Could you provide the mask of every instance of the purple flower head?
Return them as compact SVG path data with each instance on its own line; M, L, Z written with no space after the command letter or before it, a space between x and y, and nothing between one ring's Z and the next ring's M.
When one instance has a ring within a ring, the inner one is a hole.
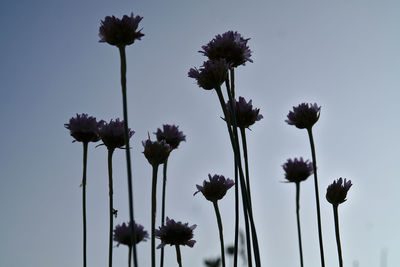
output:
M150 138L145 141L141 141L144 147L144 151L143 152L146 158L150 164L154 166L155 165L163 164L167 159L171 151L171 147L164 141L166 140L156 141L151 141Z
M155 230L155 236L161 240L161 244L156 248L161 248L167 245L186 245L190 247L193 247L196 241L192 240L193 236L193 231L196 227L196 225L189 226L188 223L176 222L174 220L167 217L166 220L166 225L162 226Z
M215 175L211 177L210 173L208 176L209 177L209 181L204 180L203 182L203 186L197 185L196 186L198 190L194 194L195 196L198 192L202 192L205 198L210 201L215 202L223 198L225 195L228 189L229 189L234 185L234 181L221 175Z
M320 109L322 108L315 103L313 104L303 103L294 108L293 106L293 111L290 111L288 115L287 116L287 120L284 121L291 125L295 125L297 128L302 129L311 129L314 124L318 121L320 114Z
M157 130L158 131L154 133L156 136L158 141L160 141L165 140L165 141L171 148L171 150L176 149L182 141L186 141L186 136L182 133L184 132L179 131L178 126L165 124L162 131L159 127Z
M70 129L70 135L75 138L76 141L81 142L96 142L100 139L99 135L99 131L98 126L103 122L97 122L95 118L84 113L82 114L76 114L76 117L71 118L67 124L64 124L65 128Z
M252 103L252 99L248 103L243 97L239 97L239 101L233 100L233 105L235 113L237 126L240 128L247 128L252 125L257 121L261 120L263 117L259 112L258 108L253 109ZM226 104L228 114L228 122L230 118L232 113L230 102L229 100Z
M346 177L345 179L339 178L339 179L335 181L330 185L329 185L327 189L326 198L331 204L336 206L346 201L346 199L347 193L352 185L351 180L346 181Z
M106 16L104 20L102 21L100 26L99 31L100 42L106 42L111 45L114 45L118 47L122 47L133 44L136 39L139 41L144 34L140 32L142 30L137 31L139 24L143 17L137 16L135 17L132 12L130 16L124 15L122 19L117 18L113 16Z
M245 65L246 61L252 62L251 55L251 51L247 45L249 39L245 39L237 32L229 31L220 35L216 35L214 39L210 41L207 45L202 46L203 51L198 51L208 57L212 61L223 59L232 67L236 67L240 65Z
M282 165L283 168L285 172L285 177L289 182L293 182L298 183L307 179L313 172L313 166L311 161L310 163L307 159L305 162L301 156L300 159L294 158L294 160L290 159L288 159L286 163Z
M122 147L126 144L124 136L124 121L120 121L118 117L114 122L111 118L109 123L102 121L99 127L99 131L100 137L104 144L109 149L121 148ZM129 138L133 136L134 132L130 129L128 129Z
M222 59L220 60L212 61L208 61L204 62L202 66L198 69L196 68L191 68L188 73L188 76L197 80L197 84L204 89L209 90L215 89L220 87L227 77L228 67L226 60Z
M114 230L114 241L118 242L117 247L121 244L127 245L128 247L132 246L132 240L131 242L132 236L131 228L131 224L129 221L128 225L124 223L121 225L116 225L115 229ZM147 231L145 231L143 226L135 223L134 227L136 235L136 244L149 238Z

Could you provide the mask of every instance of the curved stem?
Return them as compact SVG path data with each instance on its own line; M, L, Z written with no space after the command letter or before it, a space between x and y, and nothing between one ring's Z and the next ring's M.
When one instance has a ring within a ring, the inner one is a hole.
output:
M87 251L87 243L86 216L86 183L87 163L88 142L83 142L83 167L82 188L82 205L83 225L83 266L86 267L87 265L87 255L86 257Z
M179 267L182 267L181 253L180 250L179 245L175 245L176 248L177 260Z
M132 246L129 246L128 261L128 267L131 267L132 253Z
M151 261L152 267L155 267L156 264L155 259L155 230L156 210L156 190L157 180L158 164L154 164L153 166L152 183L152 194L151 215Z
M131 223L131 230L133 234L132 237L132 250L133 254L134 266L137 267L136 242L136 235L134 227L134 219L133 196L132 174L131 165L131 160L130 153L128 120L127 101L126 73L126 61L125 46L119 47L121 63L121 81L123 101L123 106L124 128L124 136L126 148L125 151L126 151L127 173L128 186L129 208L129 215Z
M333 205L334 218L335 226L335 230L337 245L338 254L339 266L342 267L343 267L343 263L341 246L340 237L339 227L338 210L338 205Z
M240 128L240 129L242 140L243 153L245 165L245 171L246 179L247 191L249 198L249 202L250 206L252 206L251 199L250 183L249 172L248 156L247 149L247 145L245 129L244 128Z
M300 262L300 266L303 267L303 260L302 243L301 237L300 218L300 214L299 216L300 206L299 202L300 194L300 182L296 182L296 210L297 220L298 238L299 246Z
M161 221L161 226L164 226L165 222L165 201L166 191L167 173L167 167L168 157L163 166L163 176L162 195L162 202ZM164 247L161 247L160 263L160 267L163 267L164 261Z
M217 219L217 221L219 232L220 239L221 251L222 267L224 267L226 266L225 261L225 251L223 235L223 229L221 217L219 210L217 201L214 201L213 204Z
M114 150L115 149L108 149L108 164L109 184L109 267L112 267L112 257L113 237L113 218L114 214L113 203L113 187L112 166L112 157Z
M316 198L317 218L318 225L319 241L321 262L321 267L325 267L324 254L323 245L322 232L321 219L320 210L319 193L318 186L317 171L316 156L314 142L313 138L312 129L310 128L308 129L307 129L309 137L312 155L313 163L314 176L315 194Z

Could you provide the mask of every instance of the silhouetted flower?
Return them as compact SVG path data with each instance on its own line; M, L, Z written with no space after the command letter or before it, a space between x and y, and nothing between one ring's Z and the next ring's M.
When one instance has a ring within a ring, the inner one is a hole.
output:
M252 125L257 121L261 120L263 117L259 112L258 108L253 109L252 103L251 99L248 103L243 97L239 97L239 101L233 100L233 106L235 110L236 122L237 126L240 128L247 128ZM230 120L232 111L231 110L230 100L226 104L228 114L228 121Z
M122 19L117 18L113 16L106 16L102 22L101 20L101 25L99 31L100 42L106 42L111 45L114 45L118 47L122 47L133 44L136 39L139 41L144 34L140 32L142 30L137 31L139 23L143 17L137 16L135 17L132 12L130 16L124 15Z
M214 202L223 198L225 195L228 189L229 189L234 185L234 181L221 175L215 175L211 177L210 173L208 176L209 177L209 181L204 180L203 182L203 186L197 185L196 186L198 190L194 194L195 196L198 192L202 192L205 198L210 201Z
M186 136L182 133L184 132L179 131L179 126L165 124L162 131L159 127L157 130L158 131L154 133L156 136L158 141L160 141L165 140L165 141L171 148L171 150L176 149L182 141L186 141Z
M174 220L167 217L166 220L166 225L162 226L157 230L155 230L155 236L161 240L161 244L156 248L161 248L167 245L186 245L190 247L193 247L196 241L192 240L193 236L193 231L196 227L196 225L189 226L188 223L183 224L182 222L175 222Z
M124 136L124 121L120 121L118 117L114 122L111 118L110 123L107 123L103 121L100 122L99 131L100 137L104 144L109 149L121 148L122 147L126 144ZM128 130L129 138L133 136L134 132L133 130L129 129Z
M222 60L217 60L212 62L208 61L204 62L202 66L199 69L195 68L191 68L188 73L188 76L197 80L197 84L204 89L209 90L215 89L220 87L227 77L228 66L225 60L221 59Z
M346 181L346 179L344 179L344 183L342 178L339 178L339 179L335 181L330 185L329 185L327 189L326 198L330 203L334 205L338 205L346 201L346 199L347 193L352 185L351 180Z
M146 158L151 165L156 165L163 164L166 160L168 157L171 150L171 147L164 141L166 140L156 141L152 141L149 139L145 140L147 141L142 141L143 147L144 145L144 150L143 152Z
M288 119L284 121L286 122L290 125L294 125L298 128L303 129L311 129L314 124L318 121L320 114L320 109L322 108L315 103L313 104L303 103L294 108L293 106L293 110L292 112L291 110L287 116Z
M237 32L229 31L220 35L216 35L214 39L210 41L207 45L202 46L203 51L198 51L208 57L212 61L223 59L232 67L236 67L240 65L245 65L246 61L253 62L250 58L252 53L247 45L249 39L245 39Z
M131 224L129 221L128 225L124 223L121 225L116 225L115 229L114 230L114 241L118 242L117 247L121 244L127 245L128 246L132 246L132 240L131 242L132 236L131 228ZM149 238L147 231L145 231L143 226L135 223L134 227L135 229L136 237L135 242L136 240L136 244L142 241L147 241L145 240Z
M305 162L301 156L300 159L294 158L294 160L290 159L288 159L286 163L282 165L283 168L285 172L285 178L290 182L300 182L306 180L313 172L313 166L311 161L310 163L307 159Z
M70 129L70 135L75 138L76 141L81 142L96 142L100 139L99 135L99 131L98 127L101 122L97 122L95 117L89 116L83 113L84 114L78 114L74 117L70 119L68 124L64 124L65 128Z
M206 267L220 267L221 261L221 259L219 258L215 259L210 259L204 260L204 265L205 263Z

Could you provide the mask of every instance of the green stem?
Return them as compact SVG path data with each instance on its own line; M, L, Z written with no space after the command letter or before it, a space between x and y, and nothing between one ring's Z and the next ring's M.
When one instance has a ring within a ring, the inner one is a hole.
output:
M213 204L215 211L217 219L217 221L219 232L220 239L221 251L222 267L224 267L226 266L225 261L225 251L223 235L223 229L221 217L219 210L217 201L214 201Z
M113 187L112 166L112 157L114 150L115 149L108 149L108 164L109 184L109 267L112 267L112 257L113 237L113 218L114 214L113 203Z
M238 171L236 162L236 158L234 163L235 163L234 167L235 171L235 186L234 184L235 192L235 230L234 249L234 267L237 267L238 261L238 251L239 231L239 196L238 177Z
M231 84L231 91L232 97L234 100L235 96L235 88L234 79L235 81L234 76L235 78L234 73L234 68L232 68L234 67L230 68Z
M128 259L128 267L131 267L132 255L132 246L129 246Z
M155 267L156 263L155 262L155 230L156 210L156 190L157 180L158 164L154 164L153 166L152 183L152 194L151 213L151 259L152 267Z
M137 267L136 242L136 235L134 227L134 223L135 223L134 219L133 196L133 189L132 178L131 161L130 152L128 122L127 99L126 73L126 61L125 46L119 47L121 63L121 81L123 101L123 106L124 128L124 136L126 148L125 151L126 151L127 173L128 186L129 208L129 215L131 223L132 240L132 249L133 253L134 267Z
M335 230L337 245L338 254L339 266L342 267L343 267L343 263L341 246L340 237L339 227L338 210L338 205L333 205L334 218L335 226Z
M321 217L320 210L319 193L318 186L317 171L316 156L314 142L313 138L312 129L310 128L308 129L307 129L309 137L312 155L313 163L314 182L315 188L316 203L317 213L318 230L319 238L319 244L320 248L321 266L325 267L324 255L323 244L322 234Z
M175 245L176 248L177 260L179 267L183 267L182 266L181 254L179 245Z
M249 198L249 202L250 206L252 206L251 197L249 172L248 156L247 149L247 145L245 129L244 128L240 128L241 135L242 139L243 152L245 165L245 171L246 179L247 191Z
M86 258L87 250L87 233L86 224L87 226L86 219L86 183L87 163L88 142L83 142L83 167L82 188L82 205L83 225L83 266L86 267L87 265L87 256Z
M303 267L303 260L302 243L301 235L300 220L300 214L299 216L300 206L299 202L300 194L300 182L296 182L296 212L297 220L298 238L299 246L300 262L300 266Z
M162 195L162 202L161 221L161 226L164 226L165 222L165 201L166 191L167 173L167 167L168 157L163 166L163 176ZM160 263L160 267L163 267L164 261L164 247L161 248Z

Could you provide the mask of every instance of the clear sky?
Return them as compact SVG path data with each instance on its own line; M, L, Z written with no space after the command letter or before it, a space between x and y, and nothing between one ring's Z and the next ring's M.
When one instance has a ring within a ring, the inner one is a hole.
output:
M82 144L73 142L63 125L77 113L86 113L105 120L122 116L118 49L97 41L100 20L109 15L121 16L131 12L144 17L140 24L145 35L142 40L127 48L129 124L136 132L132 140L135 218L150 231L150 202L151 168L144 157L141 141L163 124L178 124L188 140L170 155L167 191L167 215L172 218L199 225L195 231L196 244L193 248L183 247L183 266L200 267L204 259L219 256L219 241L215 215L211 204L200 195L193 197L196 187L211 173L233 178L232 153L216 94L199 88L187 75L189 68L200 66L205 59L197 51L217 34L236 29L248 40L254 62L237 68L236 75L237 94L251 100L264 117L248 131L249 157L254 210L263 266L299 266L295 214L295 185L285 183L281 165L289 158L302 156L308 160L311 156L306 132L284 123L288 110L302 102L317 102L322 108L320 120L314 127L320 185L323 232L327 267L338 267L332 208L325 200L326 187L336 178L345 177L354 181L347 200L339 209L344 262L346 266L380 266L381 255L387 253L387 266L400 266L399 172L400 130L398 105L400 97L400 1L340 0L202 1L95 1L59 0L15 1L5 0L0 3L0 22L2 29L0 47L0 117L2 122L0 159L1 165L0 190L0 267L68 267L81 265L82 253L81 194ZM107 266L108 238L108 186L106 148L89 145L87 200L88 220L88 266ZM301 213L305 266L320 266L313 183L310 178L301 185ZM128 203L124 152L118 150L114 156L115 208L119 210L117 224L128 220ZM233 189L220 203L226 243L233 243ZM150 266L150 242L138 245L140 266ZM114 248L114 266L127 266L127 247ZM177 265L174 248L166 247L166 267Z

